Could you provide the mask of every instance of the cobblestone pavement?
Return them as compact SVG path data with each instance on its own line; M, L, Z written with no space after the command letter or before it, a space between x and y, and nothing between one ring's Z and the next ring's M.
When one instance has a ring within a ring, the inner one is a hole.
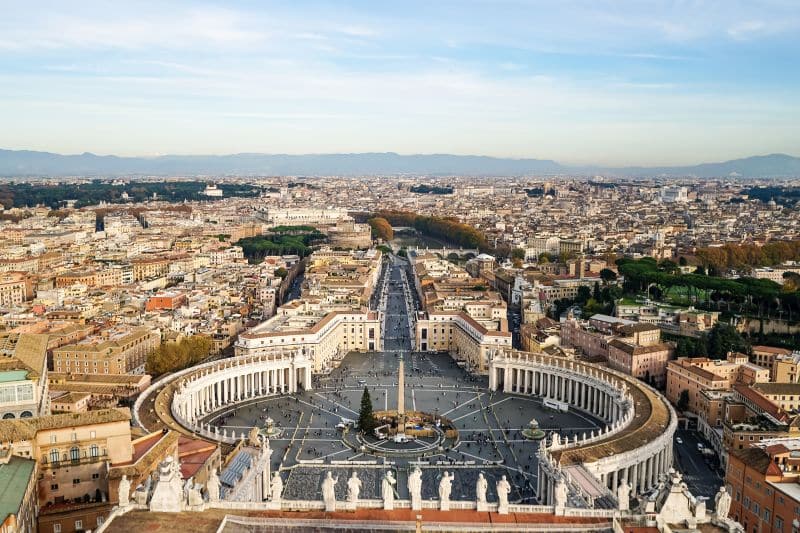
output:
M248 432L253 426L264 427L266 417L271 417L282 431L278 438L271 439L273 470L281 469L285 480L285 499L320 498L321 477L329 470L340 476L336 496L346 497L346 481L355 467L362 482L362 498L379 497L380 480L387 469L392 468L398 480L397 490L401 498L407 498L406 479L413 460L423 463L423 498L438 498L438 482L445 469L455 473L451 499L474 499L475 481L480 470L489 478L489 501L495 501L495 480L505 473L514 488L510 501L533 502L537 471L536 456L537 442L524 439L521 432L534 417L545 432L559 431L565 438L601 427L599 420L579 411L560 413L544 408L539 398L487 392L487 378L470 376L446 354L428 354L379 352L347 354L339 368L326 377L315 380L315 389L288 396L264 398L213 415L205 420L230 432ZM344 418L355 420L364 386L370 390L375 410L397 407L397 373L400 357L405 359L406 386L405 395L406 408L440 415L451 419L459 432L458 443L454 447L424 458L379 457L362 453L347 446L335 426ZM369 461L371 466L340 465L337 461Z

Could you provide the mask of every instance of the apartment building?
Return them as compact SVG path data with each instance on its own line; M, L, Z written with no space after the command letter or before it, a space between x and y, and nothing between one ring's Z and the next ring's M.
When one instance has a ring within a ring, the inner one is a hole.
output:
M732 498L729 516L741 524L746 532L771 533L794 533L800 529L800 438L766 440L756 447L732 450L729 457L725 480Z
M488 372L489 354L500 348L511 348L512 333L508 331L506 303L497 292L487 288L483 278L474 278L465 270L430 253L411 257L415 286L423 310L416 315L415 344L421 351L448 351L458 361L471 371L478 373Z
M610 367L645 381L656 386L661 386L665 383L667 362L671 359L674 353L674 345L667 343L662 343L660 337L660 331L658 327L646 324L622 325L618 330L621 337L611 340L608 344L608 363Z
M752 358L754 363L765 368L772 368L775 360L780 357L785 356L790 356L792 351L784 348L760 345L754 345L752 348Z
M63 346L53 350L53 368L55 372L97 374L143 374L147 356L159 346L161 339L159 331L145 328L132 329L122 328L102 331L96 335L88 337L79 343Z
M0 273L0 307L16 307L33 298L34 294L32 279L30 275L24 272L8 272L6 273Z

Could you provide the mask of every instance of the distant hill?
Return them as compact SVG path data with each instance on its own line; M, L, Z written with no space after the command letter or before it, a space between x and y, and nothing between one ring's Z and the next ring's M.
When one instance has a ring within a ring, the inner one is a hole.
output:
M217 175L226 174L249 175L330 175L419 174L496 175L549 174L563 172L563 167L553 161L532 159L504 159L481 156L460 156L443 154L423 155L401 155L394 153L329 154L305 155L238 154L218 156L190 156L170 155L150 158L134 157L100 156L89 153L78 155L62 155L45 152L0 150L0 175L120 175L137 174L160 175L168 174Z
M674 176L693 176L705 178L736 176L751 177L800 177L800 158L782 154L771 154L762 156L756 156L716 163L705 163L693 166L673 167L628 167L613 169L602 169L606 172L627 176L655 176L659 175Z
M736 175L747 177L800 177L800 158L778 153L723 162L681 167L569 167L551 160L498 158L483 156L468 156L441 154L419 155L401 155L394 153L315 154L303 155L267 154L237 154L217 156L194 156L170 155L155 157L134 157L100 156L94 154L64 155L47 152L0 150L0 176L48 176L171 175L342 175L485 175L504 176L527 175L584 175L603 174L625 176L694 176L706 178Z

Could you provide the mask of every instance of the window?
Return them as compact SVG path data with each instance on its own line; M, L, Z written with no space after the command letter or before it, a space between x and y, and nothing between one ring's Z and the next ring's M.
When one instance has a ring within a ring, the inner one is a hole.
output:
M770 522L771 518L771 514L769 509L764 509L764 521L768 523Z
M777 531L782 533L783 529L783 520L780 516L776 516L775 519L775 528Z
M78 461L80 458L80 451L78 447L72 447L70 450L70 459L73 461Z
M93 473L92 475L92 479L99 479L99 474L97 473Z
M50 442L51 444L55 444L57 442L57 438L56 435L51 435L50 438Z
M55 491L58 490L58 484L51 484L51 490Z
M61 533L62 530L61 525L60 523L57 523L53 524L53 532L56 533Z
M75 529L77 530L81 530L83 529L82 520L76 520L75 523Z
M80 483L82 481L78 478L74 478L72 481L74 485L76 485Z
M97 445L95 444L94 444L90 446L90 456L93 457L97 457L99 454L99 449Z
M50 462L54 463L58 463L59 461L59 453L56 449L50 451Z

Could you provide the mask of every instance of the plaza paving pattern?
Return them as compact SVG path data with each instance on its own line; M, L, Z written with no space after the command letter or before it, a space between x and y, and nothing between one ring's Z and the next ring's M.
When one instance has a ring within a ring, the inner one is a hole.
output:
M474 500L475 481L482 470L489 481L488 501L496 501L495 481L505 474L514 488L510 498L512 502L535 503L538 442L525 440L521 432L532 418L536 418L545 432L558 431L564 438L601 428L600 420L575 410L560 414L543 407L539 398L488 392L486 378L472 376L459 367L448 354L421 354L405 352L378 352L374 353L350 353L330 375L314 379L314 389L289 396L263 398L213 414L204 420L238 434L249 431L253 426L263 427L265 418L271 417L283 433L271 441L273 471L279 470L285 481L284 499L321 499L320 484L328 469L340 478L336 486L337 499L346 499L346 482L354 469L362 481L361 498L380 498L380 478L391 468L398 481L396 487L399 498L408 498L406 482L412 461L420 463L423 473L423 499L438 499L438 484L444 471L454 472L451 500ZM369 388L375 410L395 409L397 405L397 373L400 357L405 359L405 404L407 409L439 414L452 420L459 431L459 439L454 447L423 457L378 457L349 448L335 426L342 418L357 419L361 396L365 385ZM374 465L336 464L342 461L372 461ZM308 460L319 460L322 464L308 464Z

